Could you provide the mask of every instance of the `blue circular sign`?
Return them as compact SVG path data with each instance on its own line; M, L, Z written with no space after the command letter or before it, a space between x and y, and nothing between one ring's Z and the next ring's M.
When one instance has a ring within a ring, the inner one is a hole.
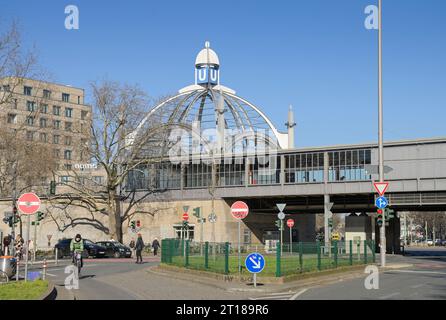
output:
M377 198L375 203L376 207L380 208L378 209L383 209L387 207L388 205L388 201L386 197L382 196L382 197Z
M257 253L251 253L246 257L245 261L245 265L247 269L250 273L258 273L262 272L265 266L265 260L263 256L261 254Z

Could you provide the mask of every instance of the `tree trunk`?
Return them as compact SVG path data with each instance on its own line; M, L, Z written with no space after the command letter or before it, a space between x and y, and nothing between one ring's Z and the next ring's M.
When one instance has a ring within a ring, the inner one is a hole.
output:
M119 196L116 194L116 190L109 190L109 227L110 237L115 240L122 243L122 230L121 209Z

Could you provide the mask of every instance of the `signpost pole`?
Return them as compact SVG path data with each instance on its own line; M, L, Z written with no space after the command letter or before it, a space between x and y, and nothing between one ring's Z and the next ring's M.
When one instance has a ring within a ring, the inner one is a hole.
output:
M35 215L34 223L34 227L33 244L33 263L35 263L36 257L37 246L36 242L37 238L37 221L38 223L37 215Z
M253 276L254 287L256 288L257 286L257 275L255 272Z
M241 273L241 243L240 245L241 239L241 221L239 218L238 223L238 268L239 276Z
M380 182L384 182L384 161L383 138L383 91L382 78L383 80L382 71L382 0L379 0L378 39L378 48L379 46L378 55L378 69L379 77L378 83L379 93L378 91L379 98L378 123L379 131L378 135L379 155L379 176ZM385 267L386 263L386 240L385 223L383 223L380 230L380 247L381 267Z
M28 276L28 270L29 252L29 241L30 237L31 219L29 214L27 217L28 226L27 229L27 233L25 247L25 269L25 282L27 282Z
M288 228L290 229L290 254L292 254L292 227Z

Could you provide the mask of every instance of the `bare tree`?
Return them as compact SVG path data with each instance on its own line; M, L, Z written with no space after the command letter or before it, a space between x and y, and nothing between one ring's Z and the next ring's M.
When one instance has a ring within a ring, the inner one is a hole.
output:
M161 194L164 190L156 187L153 182L148 179L153 173L149 174L151 164L161 161L163 152L148 157L144 156L144 151L153 147L148 147L152 141L165 141L166 127L152 119L141 127L137 136L133 136L131 145L128 139L139 125L143 116L147 113L148 99L146 94L136 86L124 85L111 81L103 81L91 85L93 114L90 128L91 140L82 145L80 151L88 160L98 166L96 172L102 173L104 177L102 181L97 179L90 173L86 173L75 168L64 173L69 178L61 186L65 191L51 198L52 207L58 209L59 214L50 213L57 223L61 221L60 217L62 213L64 223L58 227L62 231L69 226L88 225L102 231L118 241L122 241L124 223L129 221L135 214L148 214L153 215L161 209L145 210L141 204L148 198ZM76 207L84 210L87 214L81 215L75 215L69 210ZM140 185L129 183L123 188L123 184L127 182L129 176L135 179ZM145 191L137 193L137 189ZM161 144L157 147L165 148Z

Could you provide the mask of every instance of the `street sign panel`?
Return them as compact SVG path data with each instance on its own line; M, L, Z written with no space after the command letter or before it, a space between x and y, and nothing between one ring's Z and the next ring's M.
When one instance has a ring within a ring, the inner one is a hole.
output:
M389 183L387 182L377 182L379 183L374 183L374 187L377 192L380 196L383 196L387 190Z
M287 225L290 229L291 228L294 226L294 220L292 219L288 219L287 221Z
M188 213L185 212L182 216L183 221L187 221L189 218L189 217Z
M18 208L22 213L26 215L30 215L34 214L40 209L41 201L39 197L36 194L32 193L26 193L22 195L17 199Z
M245 265L247 269L250 273L258 273L262 272L265 266L265 260L263 256L261 254L257 253L251 253L246 257L245 261Z
M249 211L248 205L245 202L241 201L236 201L231 207L231 212L232 216L236 219L244 219L248 215Z
M386 197L382 196L382 197L377 198L375 203L376 207L380 208L378 209L383 209L387 207L388 205L388 201Z
M277 204L276 205L280 212L283 212L284 209L286 205L287 204L279 203Z
M187 213L189 209L189 206L183 206L183 212Z
M281 211L278 215L278 217L281 221L282 220L285 218L285 214L282 212Z

